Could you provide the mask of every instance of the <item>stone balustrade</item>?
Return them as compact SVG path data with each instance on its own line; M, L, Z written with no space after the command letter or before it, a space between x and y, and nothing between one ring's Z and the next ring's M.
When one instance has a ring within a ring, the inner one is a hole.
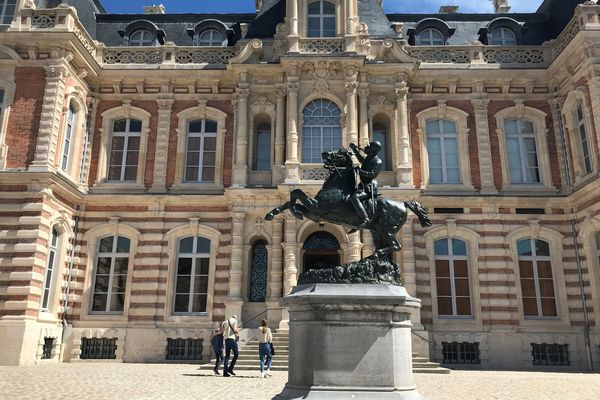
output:
M300 176L301 180L306 181L323 181L329 177L329 171L321 166L323 164L302 164L300 167Z
M299 47L300 53L305 54L336 54L343 53L345 49L344 39L336 38L308 38L306 39L301 39L299 42Z
M234 48L208 47L186 47L170 45L163 46L143 47L108 47L102 48L98 55L98 59L101 64L108 65L139 64L147 64L151 65L164 64L210 64L223 65L227 63L229 59L235 55L236 51Z

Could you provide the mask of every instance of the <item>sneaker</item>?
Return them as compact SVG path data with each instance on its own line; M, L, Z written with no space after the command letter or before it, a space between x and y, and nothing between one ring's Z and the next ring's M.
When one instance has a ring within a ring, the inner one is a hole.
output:
M260 378L263 379L261 378L265 378L265 373L263 372L260 373Z
M272 375L270 371L270 370L266 372L265 375L267 377L271 377Z
M234 370L228 370L228 372L227 370L228 374L229 374L233 376L237 376L236 375L233 371Z
M220 374L218 370L214 369L213 370L215 376L220 376Z
M224 372L223 375L223 377L231 377L229 376L231 375L226 372Z

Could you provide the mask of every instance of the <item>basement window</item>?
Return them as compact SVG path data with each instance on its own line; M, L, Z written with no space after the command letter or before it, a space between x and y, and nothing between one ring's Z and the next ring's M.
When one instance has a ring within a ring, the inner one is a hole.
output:
M480 364L479 345L478 341L474 343L462 342L463 343L456 342L442 342L443 364Z
M42 355L41 359L51 359L52 357L52 351L54 344L54 338L46 337L44 339L44 344L42 348Z
M188 361L195 361L202 360L202 355L203 339L177 339L167 338L166 358L167 360Z
M532 356L533 358L532 365L537 366L568 366L570 365L568 349L568 344L551 344L543 343L541 344L531 343L532 349Z
M117 338L82 338L81 351L80 359L116 359L116 351L117 347L116 344Z

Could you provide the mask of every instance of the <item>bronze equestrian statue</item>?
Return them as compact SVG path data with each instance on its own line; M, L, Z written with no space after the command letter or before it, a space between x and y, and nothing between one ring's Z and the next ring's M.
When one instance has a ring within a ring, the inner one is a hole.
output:
M407 220L407 208L415 213L423 227L429 227L431 223L426 212L417 201L400 202L385 198L379 195L375 178L381 169L381 161L377 155L382 146L378 142L372 142L364 151L368 157L363 157L355 144L350 144L362 165L357 171L353 166L352 153L346 149L340 149L336 151L327 151L322 153L325 168L329 171L329 175L314 199L310 197L300 189L296 189L291 192L289 201L274 209L264 217L269 221L287 209L298 219L307 218L317 223L327 222L339 225L343 225L352 230L369 229L372 235L376 251L367 259L378 260L383 259L402 248L395 237ZM358 173L360 181L358 185L356 177Z

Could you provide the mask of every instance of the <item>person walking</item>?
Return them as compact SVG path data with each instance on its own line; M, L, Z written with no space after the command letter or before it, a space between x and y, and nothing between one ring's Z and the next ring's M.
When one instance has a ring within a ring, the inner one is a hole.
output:
M220 375L219 371L219 367L223 360L223 349L224 343L222 327L219 328L215 330L211 339L211 343L213 350L215 354L215 365L213 370L215 377Z
M238 336L239 332L237 316L233 315L222 323L223 336L225 339L225 353L223 375L224 377L228 377L231 375L235 376L234 367L239 355L238 344ZM231 353L233 351L233 357L230 364L229 361Z
M272 343L273 339L271 330L268 326L267 320L262 319L261 323L261 327L257 329L259 329L259 346L260 368L260 377L263 378L272 376L270 371L272 360ZM266 371L264 370L266 365Z

